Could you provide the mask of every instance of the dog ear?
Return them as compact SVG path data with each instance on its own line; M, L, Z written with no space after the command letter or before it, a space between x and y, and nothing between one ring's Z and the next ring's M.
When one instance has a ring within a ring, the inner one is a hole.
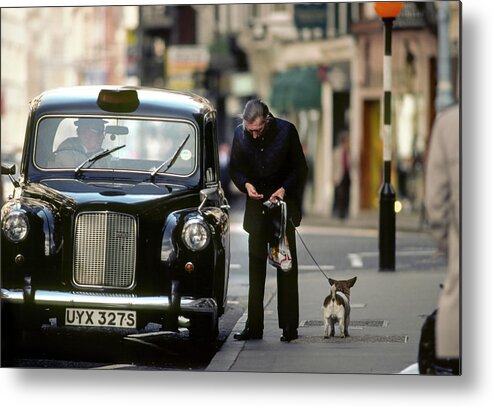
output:
M353 287L357 279L357 277L353 277L352 279L347 280L348 283L350 287Z
M328 279L330 285L332 286L333 285L337 282L331 278Z

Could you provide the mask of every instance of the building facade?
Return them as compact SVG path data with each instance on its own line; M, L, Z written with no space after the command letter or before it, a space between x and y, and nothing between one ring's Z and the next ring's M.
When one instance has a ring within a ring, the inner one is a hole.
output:
M132 16L138 7L46 7L24 8L1 8L1 11L1 140L2 162L13 162L19 165L23 145L27 114L29 109L29 101L42 92L52 88L90 84L119 84L134 83L127 73L128 57L128 43L126 33L130 25L138 23ZM3 177L3 196L8 195L12 187L7 177Z
M213 26L219 31L233 33L237 41L248 57L249 83L253 84L252 94L268 101L275 114L288 118L297 125L307 157L312 169L305 199L305 210L310 213L325 216L331 216L334 198L333 171L333 152L341 132L347 130L350 136L351 160L351 186L350 213L354 218L360 211L377 208L383 170L383 151L381 129L383 110L383 24L374 11L373 3L331 3L312 4L251 4L210 6L215 8L214 12L209 11L208 18L215 17ZM403 210L420 211L422 207L424 161L431 125L436 113L435 106L438 62L437 55L437 40L438 32L437 9L439 2L405 2L403 10L394 23L393 34L392 90L393 94L392 120L394 137L392 151L392 181ZM457 88L459 2L450 2L449 35L445 42L451 51L451 84ZM246 95L236 95L231 87L225 96L228 115L240 112Z
M191 90L210 98L218 110L220 142L231 143L234 128L239 122L238 116L248 98L260 97L267 102L275 114L296 123L310 168L309 180L305 196L305 212L331 217L334 197L333 153L341 134L346 131L350 134L351 167L350 216L357 216L360 211L377 207L383 167L381 134L383 59L383 26L373 9L373 2L329 2L325 3L220 4L93 7L51 7L2 9L2 153L20 150L22 144L27 101L46 89L62 86L84 84L129 84ZM438 58L437 2L405 2L404 9L393 25L393 183L406 210L419 210L422 196L422 165L431 124L434 118L438 65L444 65ZM450 45L451 81L457 97L458 79L460 2L450 2L448 18L448 39L441 43Z
M28 52L29 36L24 28L27 24L28 14L25 9L1 9L1 50L2 54L1 63L1 141L2 157L11 160L18 159L21 151L26 120L28 91L26 86L28 74Z

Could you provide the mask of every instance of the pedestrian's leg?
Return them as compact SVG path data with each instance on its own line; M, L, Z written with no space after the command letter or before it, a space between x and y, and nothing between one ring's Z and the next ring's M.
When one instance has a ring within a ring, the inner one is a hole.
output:
M254 334L261 334L263 330L264 313L263 306L265 287L266 272L267 250L267 243L264 236L260 235L253 235L249 234L249 285L248 308L248 315L247 326Z
M343 181L341 187L341 218L347 218L349 212L350 194L350 185L351 183L349 173L345 173Z
M334 189L333 211L333 217L337 217L337 219L340 215L340 186L338 185L336 185Z
M285 331L294 333L297 329L299 324L299 306L298 283L298 266L295 230L294 226L288 221L287 230L287 236L292 258L292 268L287 272L277 268L278 308L278 313L279 327Z

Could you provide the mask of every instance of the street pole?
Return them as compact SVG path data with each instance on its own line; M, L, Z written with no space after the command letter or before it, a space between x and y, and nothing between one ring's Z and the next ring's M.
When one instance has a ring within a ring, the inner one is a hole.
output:
M384 24L384 46L383 69L384 111L383 136L383 154L384 166L383 183L379 192L379 271L395 271L395 232L396 228L395 211L395 191L391 183L392 138L391 117L392 61L392 28L393 22L402 9L403 2L376 2L375 7L376 12L381 17Z
M383 64L384 115L383 132L383 154L384 166L383 183L380 190L379 197L379 206L380 210L379 217L379 267L380 271L395 271L395 191L391 183L392 136L391 121L391 104L392 60L391 49L392 27L394 18L384 18L384 34L385 48Z

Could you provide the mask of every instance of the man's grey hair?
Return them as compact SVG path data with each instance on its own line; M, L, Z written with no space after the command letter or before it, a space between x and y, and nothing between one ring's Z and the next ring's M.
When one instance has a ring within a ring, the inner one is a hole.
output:
M254 99L247 102L245 106L244 110L241 116L244 122L248 123L252 123L254 121L259 117L266 119L269 113L269 109L267 105L260 99Z

